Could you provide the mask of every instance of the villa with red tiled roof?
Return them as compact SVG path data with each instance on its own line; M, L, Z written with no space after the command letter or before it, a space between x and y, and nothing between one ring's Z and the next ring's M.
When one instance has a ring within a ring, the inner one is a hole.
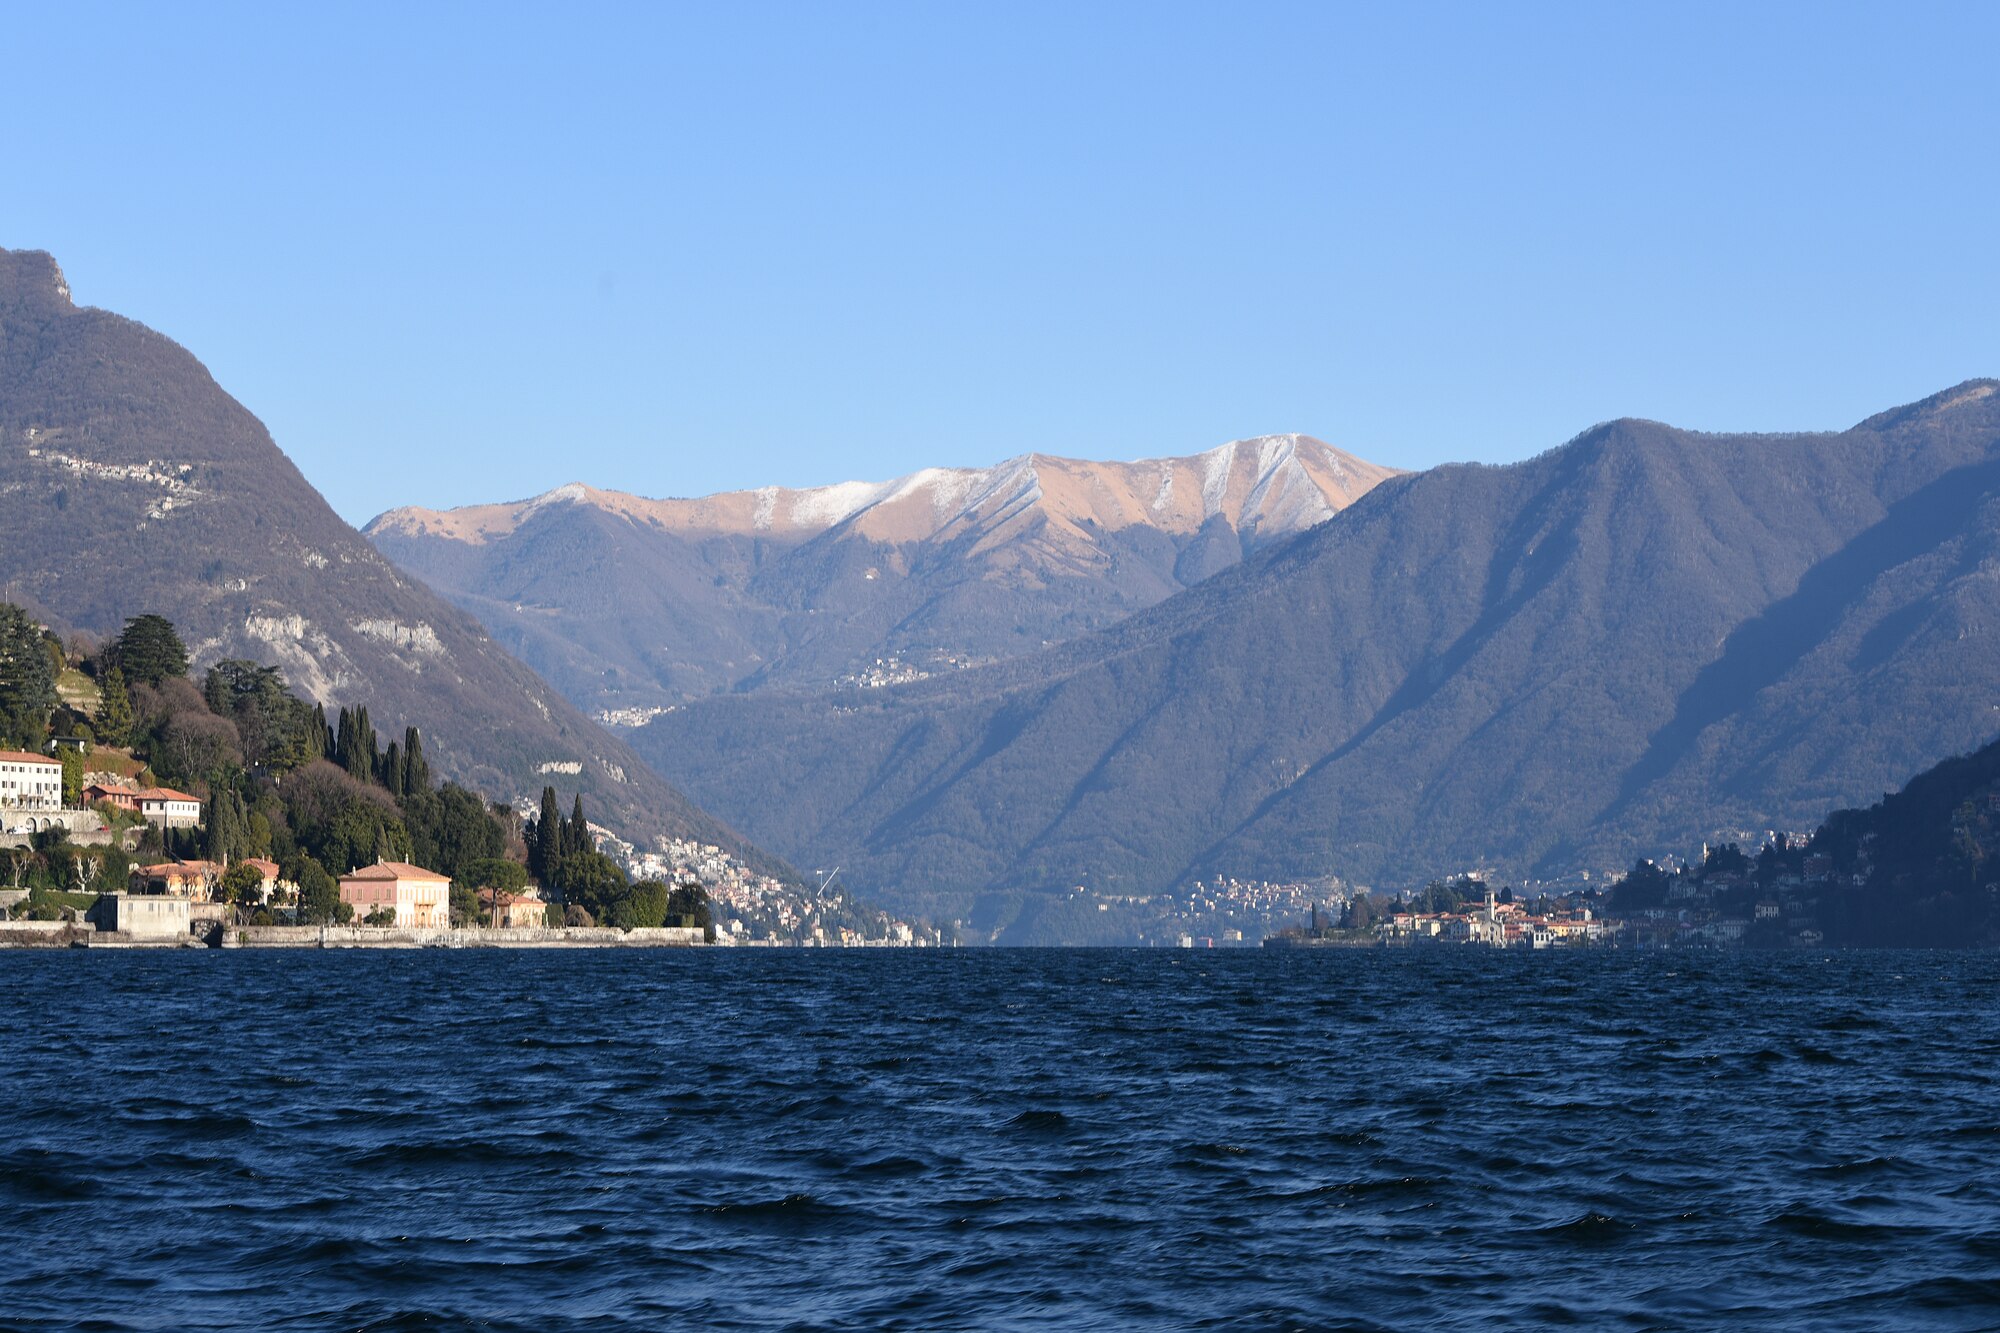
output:
M537 928L545 925L547 904L536 887L531 885L516 894L488 888L479 889L477 897L481 910L487 913L492 924L497 927L512 928Z
M171 788L155 787L136 792L137 808L148 821L166 828L194 827L201 823L202 807L199 798Z
M101 802L110 804L116 809L139 813L139 791L119 784L98 783L90 784L82 789L81 798L84 805L93 806Z
M402 862L379 862L341 877L339 883L341 900L353 907L357 922L384 907L394 912L394 926L401 928L444 928L449 926L449 878L431 870Z
M204 860L174 861L134 867L131 872L130 891L136 894L165 894L205 900L210 898L223 873L223 867L215 862Z

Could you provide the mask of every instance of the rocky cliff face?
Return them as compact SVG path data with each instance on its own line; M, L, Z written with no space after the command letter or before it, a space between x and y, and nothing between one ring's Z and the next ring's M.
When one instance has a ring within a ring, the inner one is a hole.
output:
M529 501L442 511L403 508L380 516L365 531L379 549L480 617L495 635L586 706L608 710L657 708L718 691L775 687L803 690L913 678L1018 655L1115 622L1333 515L1393 473L1307 437L1287 435L1234 442L1194 457L1107 463L1028 455L985 469L930 469L890 481L790 490L774 487L689 500L653 500L572 483Z
M581 788L594 817L644 846L664 835L688 835L742 848L734 834L698 810L494 642L476 622L397 570L335 515L252 415L220 388L197 359L168 339L116 314L74 306L57 264L44 253L0 251L0 550L8 595L62 624L108 635L138 612L160 612L179 624L199 664L236 656L280 664L295 687L327 703L365 703L385 730L419 723L441 770L498 798L537 793L551 772L565 791Z

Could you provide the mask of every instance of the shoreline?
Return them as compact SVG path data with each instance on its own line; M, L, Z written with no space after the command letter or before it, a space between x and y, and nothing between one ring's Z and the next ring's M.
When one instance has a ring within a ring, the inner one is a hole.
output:
M675 948L710 947L699 927L636 928L627 932L613 927L535 928L411 928L339 926L223 926L203 934L147 935L99 930L87 923L57 922L0 922L0 949L57 948L108 949L364 949L487 948L547 949L606 948Z

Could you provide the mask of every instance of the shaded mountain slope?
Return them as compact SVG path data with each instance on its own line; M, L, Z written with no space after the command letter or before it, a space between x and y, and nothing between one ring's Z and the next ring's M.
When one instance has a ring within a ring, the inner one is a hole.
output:
M1545 877L1627 864L1633 854L1729 831L1810 827L1826 809L1855 802L1991 734L2000 679L2000 398L1981 380L1834 435L1706 436L1643 421L1610 422L1541 457L1510 467L1455 466L1389 480L1329 522L1107 631L1018 662L898 689L824 699L715 699L672 713L638 735L637 747L675 780L779 849L815 848L868 889L964 905L981 893L1085 886L1104 893L1149 893L1209 871L1280 880L1327 873L1393 885L1468 866Z
M900 678L1012 657L1109 625L1332 515L1392 473L1301 435L1229 443L1199 456L1107 464L1029 454L988 469L931 469L887 482L739 492L691 500L653 500L571 484L530 501L443 511L396 509L368 524L367 534L383 552L478 616L494 634L578 702L592 708L656 707L720 691L778 686L811 690L868 677Z
M476 622L394 568L334 514L252 415L220 388L197 360L174 342L128 319L74 304L54 259L41 252L0 252L0 544L8 593L71 627L109 635L131 614L158 611L179 624L200 664L235 655L280 664L295 688L325 702L367 703L380 727L421 719L439 770L495 796L535 793L546 782L583 792L593 817L647 846L666 833L712 840L774 865L675 791L489 638Z

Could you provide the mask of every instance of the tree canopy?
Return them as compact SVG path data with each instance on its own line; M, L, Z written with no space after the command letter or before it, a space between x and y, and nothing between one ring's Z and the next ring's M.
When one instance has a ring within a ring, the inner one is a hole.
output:
M40 751L47 740L47 718L57 701L54 685L56 671L46 648L40 627L18 606L0 603L0 747Z
M189 664L187 649L170 621L156 614L144 614L128 619L112 652L112 661L123 672L126 682L156 685L166 678L187 676Z

